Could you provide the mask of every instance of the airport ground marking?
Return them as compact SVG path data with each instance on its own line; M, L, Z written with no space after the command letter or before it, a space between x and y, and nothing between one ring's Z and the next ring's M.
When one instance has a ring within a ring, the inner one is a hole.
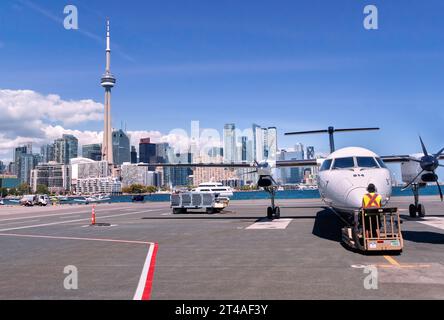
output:
M20 221L5 223L0 224L0 227L5 226L18 224L29 223L34 222L38 222L41 220L32 220L30 221Z
M90 208L88 207L83 207L82 210L85 209L89 209L85 212L81 211L62 213L58 213L42 215L38 215L25 217L18 217L14 218L0 219L0 222L7 221L22 220L27 219L38 218L51 217L68 215L81 214L86 213L90 213ZM123 210L130 207L125 207L123 208L116 208L116 210ZM26 213L16 213L12 214L6 214L9 215L13 215L24 214Z
M0 236L18 237L27 238L40 238L44 239L63 240L69 240L88 241L109 242L135 244L150 245L155 244L152 242L133 240L116 239L100 238L94 238L72 237L56 236L42 235L22 234L4 233L0 233Z
M0 229L0 233L1 232L26 229L33 228L43 227L57 225L72 223L84 221L88 221L90 220L89 216L88 218L77 219L73 220L61 221L49 223L41 224L26 226L16 227L10 228ZM152 210L147 210L128 213L119 214L103 216L97 216L97 218L109 218L125 216L138 214L156 211L160 211L164 209L154 209Z
M158 249L158 244L153 242L132 240L97 238L67 237L59 236L40 235L24 234L20 234L0 233L0 236L18 237L27 238L36 238L56 240L67 240L86 241L109 242L116 243L135 244L148 245L149 249L139 281L133 300L149 300L151 296L152 285L154 277L155 266L155 262Z
M421 223L421 224L444 230L444 217L426 217L421 220L417 220L417 222Z
M142 272L139 281L138 286L134 295L133 300L150 300L155 268L155 264L158 248L158 243L153 243L155 244L150 245Z
M266 219L262 219L247 227L246 230L279 230L286 229L293 219L280 219L272 220Z
M391 265L399 267L402 265L392 257L387 255L382 256L388 261Z

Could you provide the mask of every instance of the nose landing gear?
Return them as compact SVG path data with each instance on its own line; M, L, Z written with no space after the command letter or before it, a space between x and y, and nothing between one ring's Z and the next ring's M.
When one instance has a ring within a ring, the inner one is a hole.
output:
M264 188L269 194L270 192L271 200L271 206L267 208L267 218L271 220L272 219L280 219L280 208L277 206L275 206L275 199L276 189L273 187L267 187L269 188Z
M424 205L419 203L419 185L417 184L412 184L412 188L414 195L414 204L410 204L409 209L409 214L411 218L416 218L417 213L419 218L425 217L426 213Z

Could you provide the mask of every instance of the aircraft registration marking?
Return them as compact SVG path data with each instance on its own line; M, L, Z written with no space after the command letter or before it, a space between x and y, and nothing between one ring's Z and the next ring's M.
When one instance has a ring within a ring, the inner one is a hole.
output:
M267 219L263 219L247 227L246 229L251 230L264 230L269 229L267 230L276 229L286 229L293 219L279 219L271 220Z

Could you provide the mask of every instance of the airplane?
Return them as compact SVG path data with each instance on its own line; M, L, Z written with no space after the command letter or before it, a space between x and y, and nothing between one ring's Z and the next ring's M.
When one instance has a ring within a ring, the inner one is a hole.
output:
M419 188L423 187L429 182L436 182L440 193L441 201L444 199L438 181L438 177L435 172L438 166L443 166L437 161L444 158L444 148L434 155L428 153L421 138L420 140L423 151L423 156L415 154L411 155L400 155L380 156L370 150L359 147L348 147L335 150L334 139L334 132L344 132L378 130L380 128L353 128L337 129L330 127L326 130L307 131L286 133L286 135L295 135L321 133L329 133L330 154L327 158L319 159L265 161L250 163L185 163L167 164L163 163L149 164L140 163L139 166L162 167L212 167L235 168L246 168L255 169L247 173L257 173L258 177L257 186L263 189L270 194L271 205L267 209L267 219L280 219L280 207L276 205L275 197L278 185L274 177L278 168L291 167L319 167L319 172L317 178L317 184L321 199L326 205L336 211L347 213L355 213L361 208L363 196L367 193L367 186L372 182L376 187L378 192L382 197L382 207L388 203L392 194L392 175L385 163L401 163L401 169L403 173L403 180L406 184L403 189L411 187L414 194L414 203L409 206L410 217L425 217L425 206L419 203Z

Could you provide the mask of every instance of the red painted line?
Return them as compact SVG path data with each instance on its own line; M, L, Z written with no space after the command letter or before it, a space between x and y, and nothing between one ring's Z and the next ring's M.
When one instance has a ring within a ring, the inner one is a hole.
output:
M149 269L144 289L142 297L141 301L142 300L150 300L153 281L154 276L155 266L156 257L158 249L158 244L156 243L155 242L153 252L151 258Z

